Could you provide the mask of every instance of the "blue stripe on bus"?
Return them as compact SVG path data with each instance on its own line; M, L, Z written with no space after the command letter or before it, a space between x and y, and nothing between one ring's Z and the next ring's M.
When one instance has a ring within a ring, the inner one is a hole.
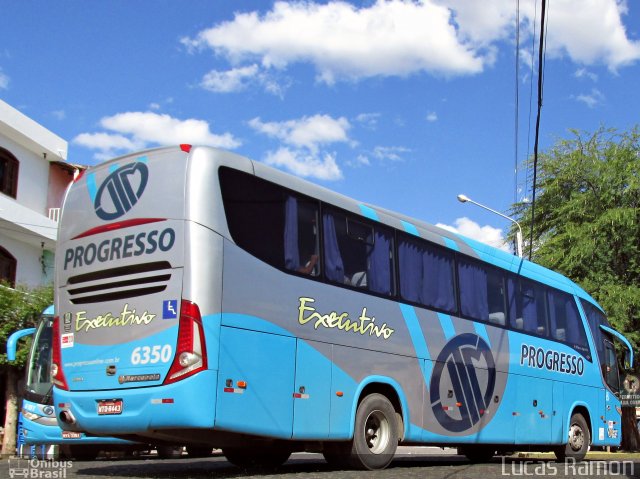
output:
M404 229L406 232L419 237L420 235L416 226L411 223L407 222L408 221L401 220L402 225Z
M476 333L484 339L491 348L491 343L485 326L484 324L474 321L473 322Z
M425 379L425 383L428 384L433 366L430 360L431 356L417 316L414 307L401 303L399 303L401 311L410 334L411 339L418 358L426 359L424 373Z
M146 156L140 156L136 158L136 161L143 162L143 163L147 163L148 161L148 157Z
M437 313L438 318L439 318L442 329L446 339L448 340L452 338L456 335L455 328L452 321L450 316L446 314L442 313Z
M109 172L112 173L118 169L119 167L120 166L116 163L109 166Z
M95 173L89 173L87 176L86 181L88 192L92 202L95 202L95 199L97 195L97 187L95 177Z
M459 248L456 242L453 240L449 238L444 238L445 244L447 247L456 251L459 251Z
M378 215L377 215L376 211L372 208L363 204L359 204L359 207L363 215L368 218L377 221L379 221Z

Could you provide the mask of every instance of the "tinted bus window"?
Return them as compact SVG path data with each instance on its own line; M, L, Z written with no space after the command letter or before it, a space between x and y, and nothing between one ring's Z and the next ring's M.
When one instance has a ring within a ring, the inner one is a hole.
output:
M549 315L550 337L557 340L567 343L590 358L588 344L585 331L573 296L556 290L548 290Z
M509 277L508 282L508 300L511 326L519 330L539 335L547 335L546 297L544 287L532 281L520 278Z
M454 272L454 263L453 254L447 251L409 237L399 236L398 257L400 284L400 293L402 298L408 301L421 304L428 307L450 312L456 312Z
M318 230L317 226L318 208L317 202L290 193L283 188L245 173L226 168L220 168L220 181L227 223L232 237L236 244L254 256L273 266L313 275L319 275L318 254Z
M374 226L359 219L334 210L328 210L323 215L324 257L325 274L328 280L337 283L351 286L386 295L393 295L393 235L391 230L378 225Z
M287 195L285 203L284 246L285 268L294 271L315 276L319 275L319 268L318 253L319 249L318 234L318 206L316 202L308 200L292 195Z
M475 262L459 259L458 264L458 273L461 313L465 316L475 319L501 325L506 325L506 302L504 274L497 270L485 266Z
M602 324L609 327L609 323L605 315L596 307L586 301L582 300L581 304L583 308L593 337L596 350L598 354L599 360L602 366L605 360L604 345L604 341L605 341L603 333L599 326Z

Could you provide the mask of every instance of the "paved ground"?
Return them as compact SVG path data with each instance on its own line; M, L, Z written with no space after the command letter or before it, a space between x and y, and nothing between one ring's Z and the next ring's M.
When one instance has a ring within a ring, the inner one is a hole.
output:
M205 459L189 459L186 455L177 460L161 460L154 456L135 458L108 459L104 458L93 461L52 461L3 459L0 464L0 478L20 477L60 479L99 479L152 478L167 479L175 477L188 478L260 478L283 477L290 479L347 479L363 477L417 479L482 479L531 476L567 478L602 477L640 477L640 457L628 459L624 466L614 462L589 461L579 464L558 464L548 459L518 458L497 458L489 464L471 464L462 457L455 455L455 450L434 448L402 448L388 469L374 472L332 470L325 462L320 454L295 453L284 466L273 472L244 471L229 464L220 453Z

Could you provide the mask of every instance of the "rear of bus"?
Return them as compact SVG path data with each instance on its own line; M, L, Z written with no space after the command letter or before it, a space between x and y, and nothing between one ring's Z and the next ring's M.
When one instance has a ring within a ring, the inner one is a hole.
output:
M214 230L220 208L215 205L217 182L208 180L217 177L216 155L229 155L212 149L182 147L164 148L119 158L90 169L70 187L66 197L61 218L56 256L56 319L54 323L53 379L60 423L64 429L125 437L152 436L151 431L166 429L212 428L214 424L217 344L204 338L217 337L220 310L222 239Z

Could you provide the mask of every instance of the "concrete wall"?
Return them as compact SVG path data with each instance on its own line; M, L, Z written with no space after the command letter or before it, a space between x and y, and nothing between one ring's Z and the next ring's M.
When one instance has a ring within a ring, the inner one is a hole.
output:
M9 138L0 135L0 146L12 153L19 160L19 169L16 201L21 204L43 215L47 216L47 203L49 172L49 162L39 157L34 153L18 144Z
M16 285L21 284L33 287L44 285L51 283L53 279L53 268L51 264L46 267L44 274L41 260L43 253L42 249L16 240L5 235L0 231L0 244L16 258ZM51 262L50 253L46 253L45 263Z

